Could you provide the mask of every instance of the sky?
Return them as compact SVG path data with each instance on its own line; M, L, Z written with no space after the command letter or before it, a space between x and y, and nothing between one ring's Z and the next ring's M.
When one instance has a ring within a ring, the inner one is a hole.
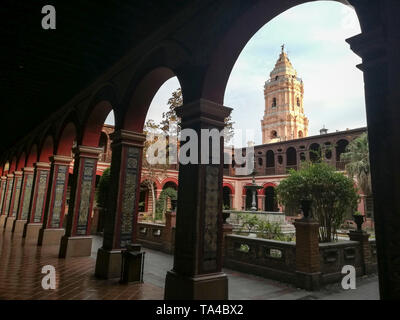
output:
M362 72L355 66L361 63L361 58L354 54L345 40L361 32L355 11L351 8L333 1L319 1L296 6L279 15L262 27L249 41L241 53L231 73L225 93L224 105L233 108L232 115L235 130L254 129L254 137L248 137L257 144L261 144L261 122L265 109L263 87L279 56L281 45L285 43L285 48L294 67L304 83L304 111L309 120L309 135L316 135L323 126L331 132L366 126L366 118ZM180 87L177 78L173 78L164 83L153 99L146 119L160 121L162 112L168 110L167 102L173 91ZM113 124L113 118L111 114L105 123ZM245 142L235 141L235 146L240 147Z

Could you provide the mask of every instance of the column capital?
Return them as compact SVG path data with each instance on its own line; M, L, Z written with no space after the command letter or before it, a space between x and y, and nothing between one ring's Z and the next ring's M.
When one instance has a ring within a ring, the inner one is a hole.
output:
M54 155L50 157L51 164L52 163L56 164L69 165L72 161L73 159L71 157L58 155Z
M11 178L10 179L14 177L14 173L8 173L7 176L7 178Z
M4 181L8 179L7 178L6 176L1 176L0 179Z
M76 156L77 155L89 158L93 158L98 159L99 155L103 152L103 148L94 147L86 146L78 146L72 149Z
M175 108L176 113L182 120L182 126L187 127L195 123L202 123L208 125L213 125L219 127L224 125L224 121L230 114L233 108L226 107L211 101L203 99L198 100L179 107Z
M112 146L115 146L119 144L129 145L130 146L143 147L146 140L146 134L137 132L120 129L111 134L110 136L113 142L112 141Z
M32 167L26 167L21 170L25 173L33 173L34 172L34 168Z
M21 177L23 174L23 172L21 171L14 171L14 176L17 177Z
M34 168L36 169L49 170L50 168L50 164L46 162L38 162L34 163Z
M365 69L377 63L385 61L387 57L387 43L385 34L383 28L380 27L375 29L368 32L364 32L350 38L346 39L346 42L349 43L352 50L363 59L363 63L357 66L360 70L365 71Z

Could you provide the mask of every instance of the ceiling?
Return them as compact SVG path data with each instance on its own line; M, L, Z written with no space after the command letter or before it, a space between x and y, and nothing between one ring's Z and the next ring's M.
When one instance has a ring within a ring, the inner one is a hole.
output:
M191 2L186 0L129 0L118 0L110 1L86 0L78 1L2 0L0 14L0 30L1 34L0 51L0 106L2 113L0 129L0 154L8 148L68 101L103 73L129 50L162 25ZM56 10L56 30L44 30L41 26L42 17L41 8L47 4L53 5Z

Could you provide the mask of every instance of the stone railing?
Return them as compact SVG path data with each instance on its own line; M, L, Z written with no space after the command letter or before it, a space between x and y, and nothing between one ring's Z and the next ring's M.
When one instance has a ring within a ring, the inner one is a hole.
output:
M164 243L163 239L165 230L165 225L162 224L138 222L137 241L142 244L142 245L151 249L163 251Z
M165 215L166 217L166 224L161 224L146 222L138 222L137 237L137 242L148 248L161 251L168 253L174 253L175 237L175 230L176 212L169 212Z
M321 280L323 284L337 282L341 281L343 277L341 271L344 265L351 265L355 267L357 275L363 275L363 269L362 252L360 248L360 243L357 241L339 241L341 242L327 243L319 243Z
M268 278L291 283L294 283L295 279L296 263L295 265L296 244L291 242L285 242L234 235L225 235L225 247L224 266L228 268L257 275Z
M318 244L319 252L319 271L315 273L316 275L314 287L306 287L299 279L298 265L296 263L296 243L292 242L284 242L229 234L225 235L224 250L224 267L242 272L256 275L267 278L289 283L310 290L314 290L326 284L340 282L343 277L342 270L343 266L347 265L351 265L355 267L357 276L360 276L376 272L376 245L374 240L368 241L344 241Z

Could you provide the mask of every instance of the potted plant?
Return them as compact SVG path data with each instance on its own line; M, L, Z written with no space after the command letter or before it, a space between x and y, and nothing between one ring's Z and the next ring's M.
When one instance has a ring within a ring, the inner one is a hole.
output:
M354 223L355 222L357 226L357 231L362 231L362 224L364 223L364 219L365 219L364 215L361 214L361 212L357 211L353 214Z

